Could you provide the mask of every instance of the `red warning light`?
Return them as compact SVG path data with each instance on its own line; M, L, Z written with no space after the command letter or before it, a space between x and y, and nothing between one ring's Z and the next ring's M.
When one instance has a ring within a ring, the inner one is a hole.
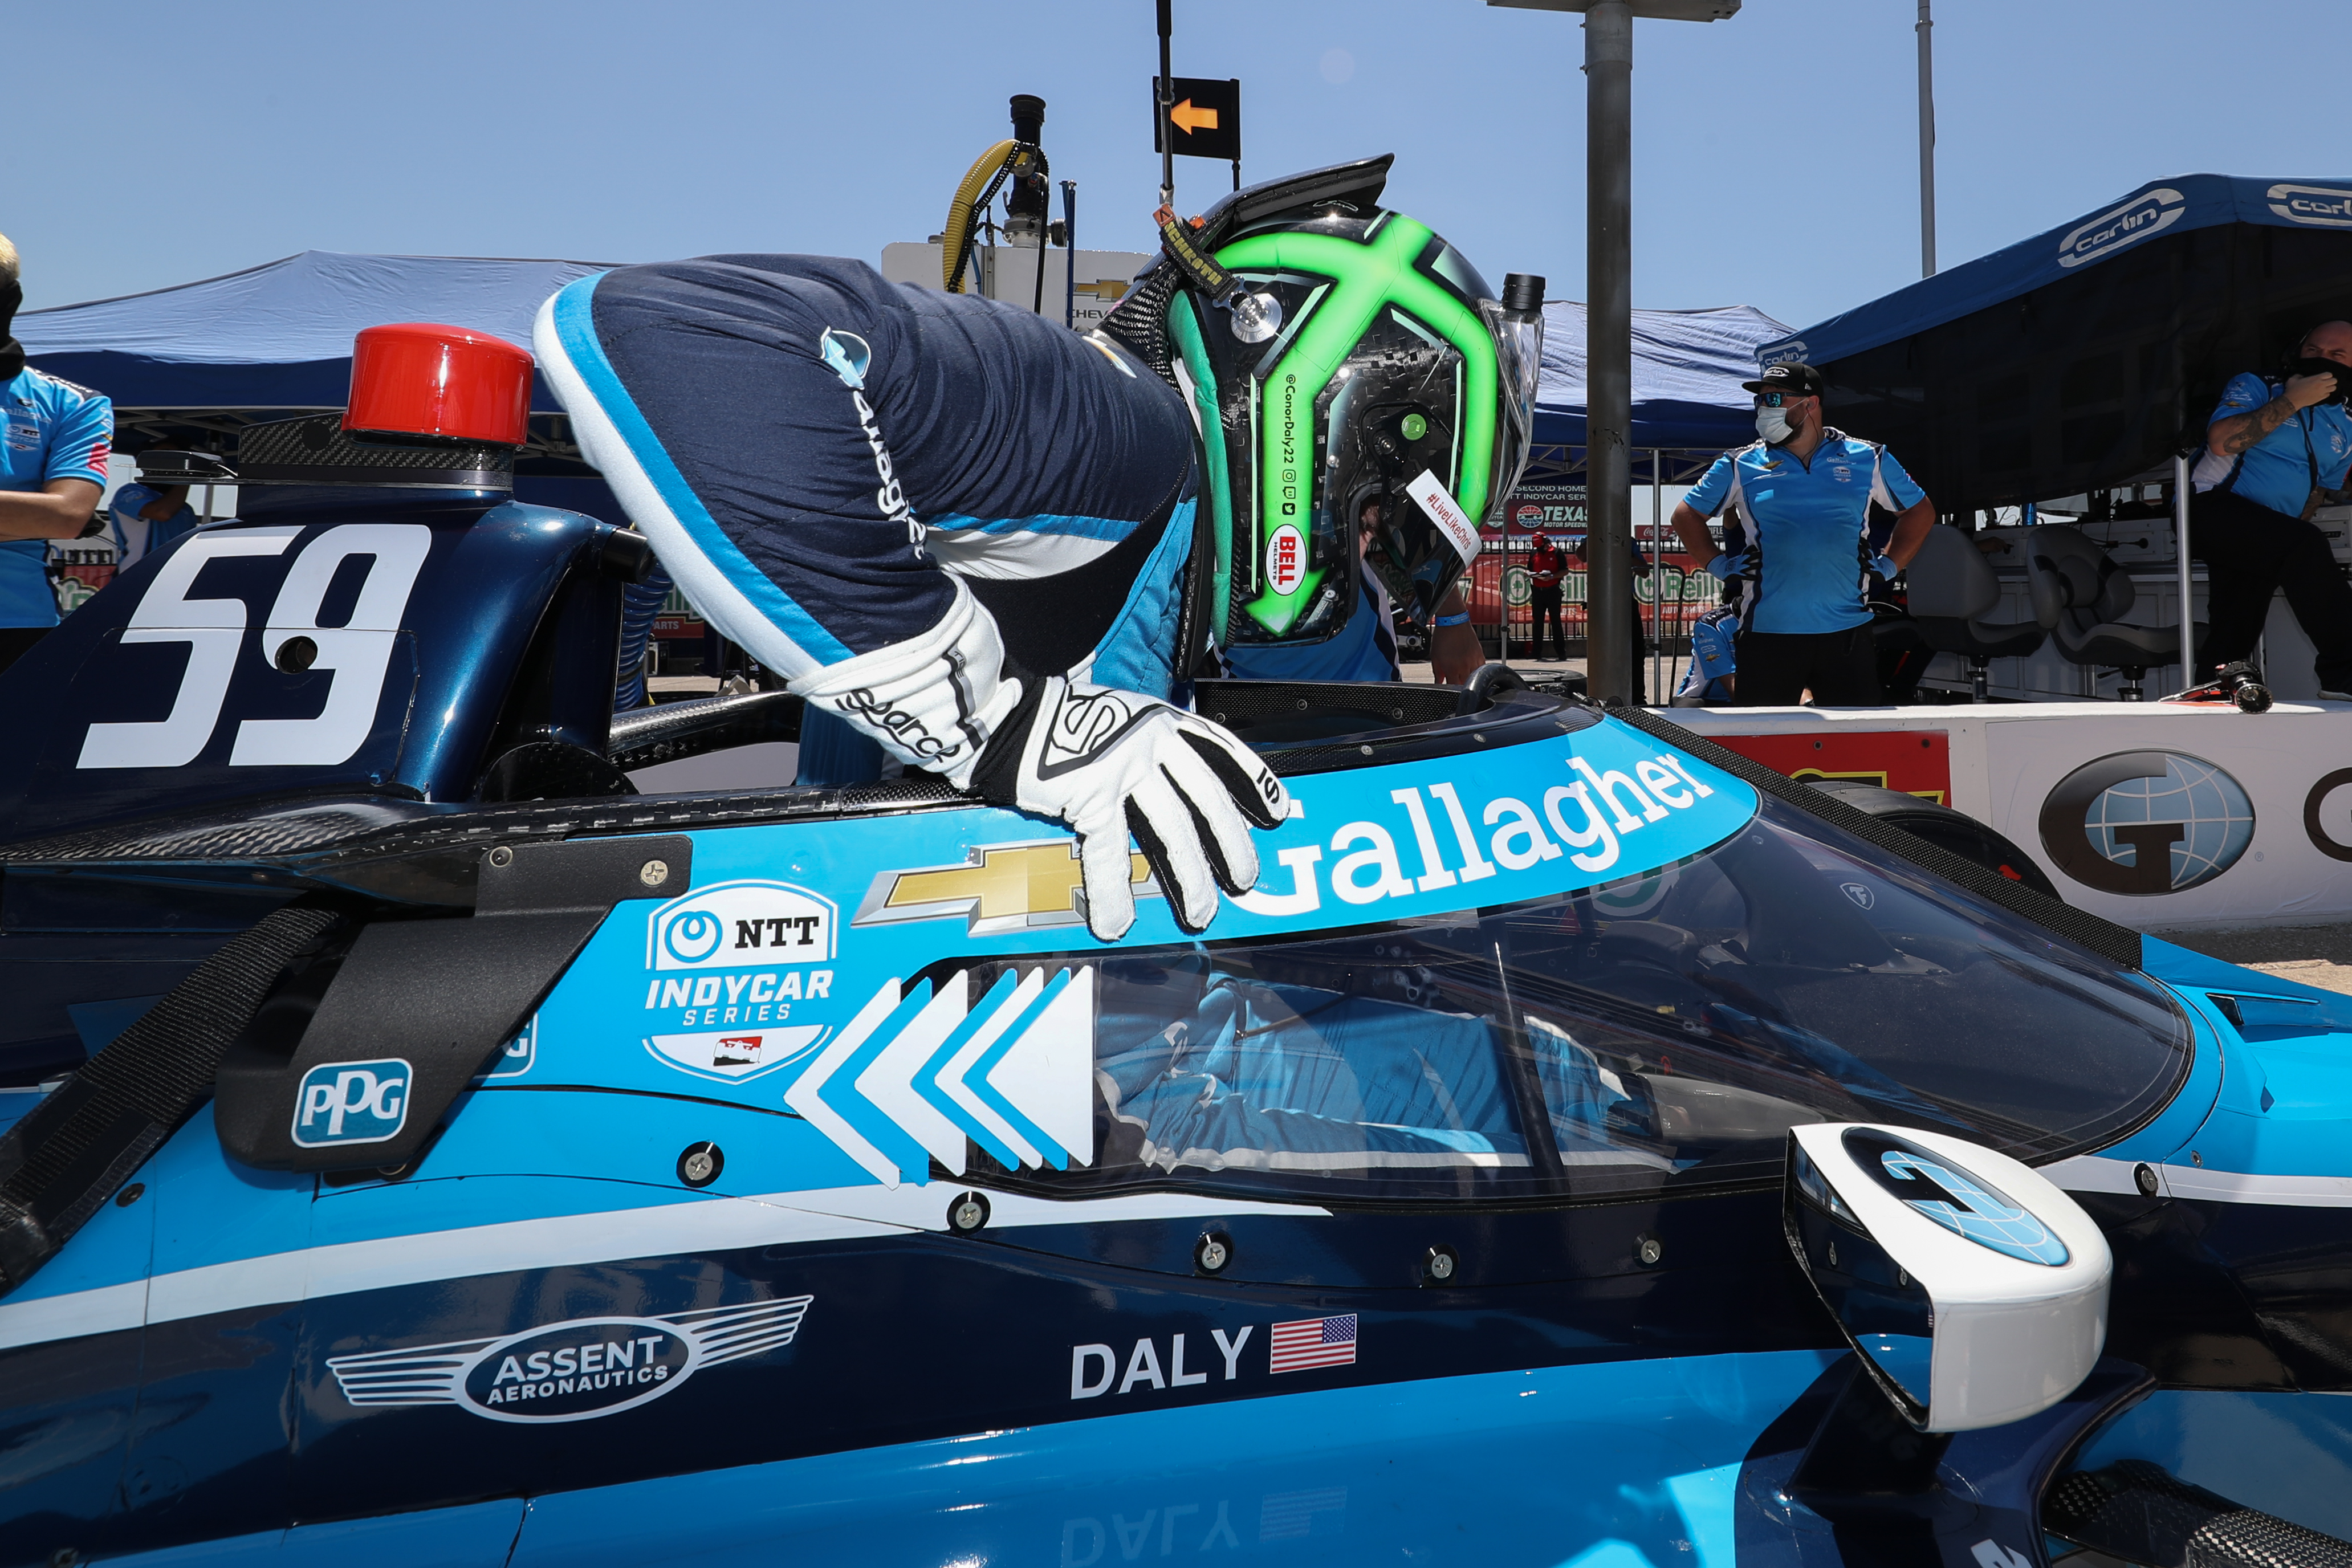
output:
M427 436L520 446L526 441L534 362L530 351L503 340L467 329L430 323L397 323L363 329L355 339L350 399L341 428L360 433Z

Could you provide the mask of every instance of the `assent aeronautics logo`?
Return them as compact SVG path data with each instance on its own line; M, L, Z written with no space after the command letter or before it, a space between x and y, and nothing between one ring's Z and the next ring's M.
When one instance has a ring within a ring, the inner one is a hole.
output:
M485 1419L518 1423L558 1423L596 1418L642 1406L672 1391L701 1370L791 1345L814 1297L805 1294L762 1302L647 1317L620 1315L565 1321L502 1336L328 1358L345 1400L356 1407L452 1404Z

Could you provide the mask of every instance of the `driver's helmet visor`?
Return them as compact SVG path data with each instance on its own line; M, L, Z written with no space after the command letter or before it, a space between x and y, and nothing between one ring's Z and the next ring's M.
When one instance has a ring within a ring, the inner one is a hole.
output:
M1480 299L1477 306L1495 340L1498 361L1498 396L1501 406L1496 426L1496 445L1486 520L1492 525L1499 522L1530 458L1534 412L1541 370L1542 320L1538 314L1507 311L1498 301Z

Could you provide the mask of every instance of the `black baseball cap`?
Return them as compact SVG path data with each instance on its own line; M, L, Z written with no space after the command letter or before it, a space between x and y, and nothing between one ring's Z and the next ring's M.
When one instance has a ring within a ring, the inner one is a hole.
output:
M1756 393L1776 392L1802 396L1821 396L1826 393L1826 382L1819 371L1809 365L1799 363L1780 363L1763 370L1760 379L1741 383L1745 389Z

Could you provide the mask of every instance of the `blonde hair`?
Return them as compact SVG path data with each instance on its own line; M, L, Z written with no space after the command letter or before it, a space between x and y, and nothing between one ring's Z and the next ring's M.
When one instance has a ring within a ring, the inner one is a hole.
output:
M5 235L0 235L0 283L14 282L19 279L19 256L15 247Z

